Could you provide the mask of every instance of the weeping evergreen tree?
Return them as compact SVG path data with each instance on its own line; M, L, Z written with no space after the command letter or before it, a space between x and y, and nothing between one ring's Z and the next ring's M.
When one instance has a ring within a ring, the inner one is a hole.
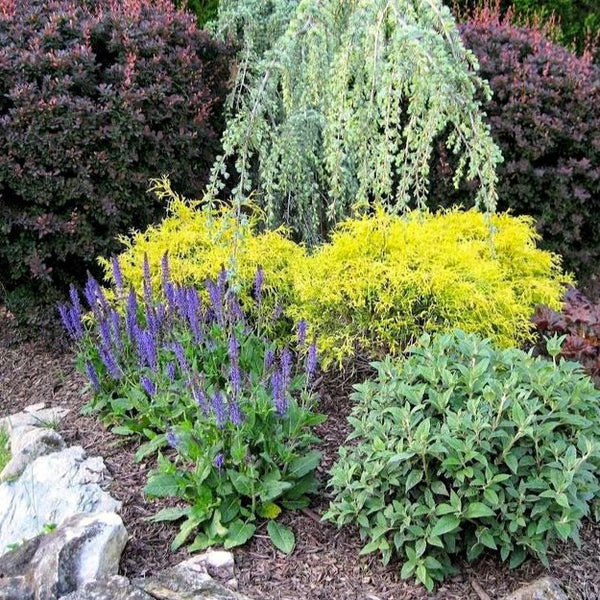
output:
M476 58L464 48L450 11L437 0L221 0L216 31L223 37L233 36L241 40L235 85L229 100L229 121L223 140L223 155L215 164L210 192L217 196L228 178L227 165L235 165L233 197L238 203L255 191L254 199L264 208L269 226L286 222L308 243L318 240L341 218L379 203L397 212L426 205L432 149L442 133L449 148L460 156L454 182L464 177L479 182L475 203L487 211L493 211L496 203L496 165L501 157L483 120L476 94L480 88L488 96L490 88L476 76Z

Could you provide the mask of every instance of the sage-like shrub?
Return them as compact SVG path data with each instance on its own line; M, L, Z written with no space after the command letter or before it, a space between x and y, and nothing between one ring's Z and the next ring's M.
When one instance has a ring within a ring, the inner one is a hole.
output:
M361 553L380 552L386 564L395 555L400 561L402 578L414 577L430 589L452 571L452 556L463 553L471 561L487 549L495 551L514 568L530 554L547 563L547 549L556 539L578 541L579 528L600 488L597 475L600 464L600 393L576 363L536 358L517 349L498 350L488 341L459 331L434 337L423 336L404 360L387 359L375 364L377 378L355 386L353 399L357 403L348 419L353 429L348 439L352 444L341 448L329 480L335 496L325 517L339 525L356 524L365 543ZM549 342L549 352L554 359L561 349L555 338Z
M325 418L314 412L316 398L311 389L317 363L316 346L306 338L306 322L299 323L294 349L277 347L266 338L260 323L247 321L224 269L215 280L205 282L206 295L201 296L195 287L175 285L169 275L169 263L166 254L161 262L162 280L158 285L152 282L148 261L144 265L143 290L140 295L125 289L118 261L113 261L115 286L109 297L94 279L89 279L83 293L90 313L84 317L78 292L71 290L71 304L60 306L61 319L78 349L80 370L88 376L93 393L88 409L100 412L115 434L135 437L141 445L136 455L138 459L157 454L157 470L150 475L145 491L149 497L174 497L183 500L188 506L161 511L153 518L157 521L182 521L172 548L181 547L193 534L192 551L221 543L227 548L242 544L254 534L257 518L269 518L268 531L275 545L288 553L295 543L292 531L275 520L284 508L296 508L308 505L307 494L315 490L314 470L322 453L310 448L317 439L311 430ZM255 302L261 303L264 279L261 273L255 279Z

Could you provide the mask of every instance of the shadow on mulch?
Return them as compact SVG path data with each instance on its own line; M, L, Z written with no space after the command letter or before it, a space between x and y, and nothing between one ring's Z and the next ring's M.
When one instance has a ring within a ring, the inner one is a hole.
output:
M326 488L310 509L286 514L282 520L296 532L297 547L290 556L281 555L269 542L264 524L260 526L254 539L244 547L235 551L240 590L260 600L410 600L424 598L432 600L480 600L484 597L475 591L473 583L495 600L537 577L547 573L559 579L574 600L600 599L600 525L586 523L582 531L582 546L580 550L571 544L562 544L553 554L548 572L536 561L530 560L513 572L489 554L472 565L458 563L460 573L428 595L422 587L400 580L398 563L383 567L376 556L359 557L360 543L356 530L351 528L340 530L319 520L327 505L328 495ZM88 398L84 378L75 371L72 353L55 350L40 342L20 339L11 321L0 306L0 416L16 412L28 405L40 402L68 407L72 410L61 424L61 432L69 445L81 444L89 454L103 456L111 477L107 485L113 496L123 503L122 516L130 537L121 562L121 574L131 577L150 575L187 557L185 549L173 554L169 545L178 530L175 525L149 523L144 519L171 503L167 501L146 501L142 491L153 462L134 463L135 446L131 441L108 432L96 416L82 416L79 411ZM339 376L321 385L321 409L329 418L319 429L324 458L317 474L323 480L349 430L346 419L351 407L348 397L353 381ZM369 369L363 366L354 379L363 378Z

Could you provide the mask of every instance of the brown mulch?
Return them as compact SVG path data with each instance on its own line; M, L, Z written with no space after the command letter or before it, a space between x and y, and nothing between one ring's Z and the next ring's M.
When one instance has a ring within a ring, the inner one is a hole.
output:
M547 573L559 579L574 600L590 600L600 598L600 526L587 522L582 531L582 545L580 549L571 544L561 545L553 554L548 572L537 561L529 560L521 568L511 571L493 556L486 556L472 565L458 564L460 573L440 586L429 596L422 587L400 580L398 563L382 566L377 556L359 557L360 543L357 532L351 528L341 530L319 520L327 505L327 489L308 510L286 514L283 519L295 531L297 544L293 554L285 557L271 546L263 524L250 544L235 551L240 590L254 598L268 600L410 600L424 598L439 600L482 600L484 593L495 600L537 577ZM174 554L168 548L177 528L169 524L152 524L144 519L169 503L163 502L147 502L142 492L146 477L153 466L151 462L136 464L133 459L135 446L127 440L108 432L95 416L82 416L79 411L87 399L84 378L75 371L73 354L48 346L38 340L24 340L0 305L0 416L16 412L28 405L44 401L48 406L59 405L70 407L71 412L61 424L61 432L68 443L82 445L90 455L102 455L112 478L108 488L112 495L123 503L122 516L130 537L121 562L121 573L130 577L152 574L185 558L185 550ZM319 473L323 480L350 428L345 419L350 409L348 397L352 381L339 377L321 387L321 410L330 417L319 429L324 457Z

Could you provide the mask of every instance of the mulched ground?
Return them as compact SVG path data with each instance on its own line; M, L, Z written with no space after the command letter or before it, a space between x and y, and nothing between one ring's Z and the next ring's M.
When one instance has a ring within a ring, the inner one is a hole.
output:
M326 492L309 510L286 515L283 520L296 532L297 546L292 555L286 557L274 549L269 542L263 525L248 546L235 551L240 590L258 600L410 600L424 598L439 600L488 600L496 600L547 571L533 559L517 570L510 571L492 556L486 556L473 565L459 564L460 574L449 580L429 596L422 587L400 580L398 564L382 567L376 556L359 557L360 541L353 529L338 530L333 526L321 522L320 517L327 504ZM121 573L130 577L152 574L186 558L185 551L170 553L169 545L176 532L174 525L149 523L143 519L154 513L168 503L146 501L141 492L152 463L136 464L133 459L135 448L127 441L106 431L95 416L82 416L79 411L86 400L83 378L75 371L73 355L63 348L50 347L43 342L24 339L0 305L0 416L16 412L28 405L43 401L49 406L62 405L71 408L71 412L61 425L61 432L69 444L80 444L92 455L103 456L112 478L108 490L123 503L122 517L131 536L121 561ZM582 532L582 546L579 550L573 544L559 546L553 554L549 574L560 580L573 600L600 599L600 525L587 523ZM319 474L324 477L349 429L345 419L350 409L348 394L352 382L337 378L321 388L322 403L321 410L330 416L318 432L323 440L324 459Z

